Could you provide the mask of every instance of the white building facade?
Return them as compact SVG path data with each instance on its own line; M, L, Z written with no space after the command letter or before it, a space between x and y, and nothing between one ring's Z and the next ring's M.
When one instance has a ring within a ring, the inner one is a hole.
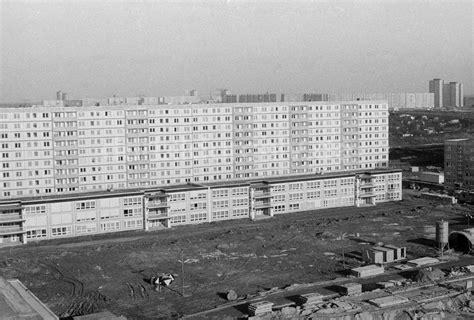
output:
M388 167L388 111L386 102L368 101L332 103L328 102L169 105L131 105L88 107L54 107L0 108L0 199L7 199L58 194L74 194L80 192L164 186L192 182L202 182L347 171L358 169L368 170Z
M401 199L401 174L388 170L388 106L384 101L346 101L342 102L302 102L168 105L150 104L127 104L83 107L45 106L0 108L0 241L4 243L127 230L144 230L228 219L249 218L321 208L368 205Z
M311 210L340 207L355 207L375 205L384 202L402 200L401 170L373 170L368 172L333 173L318 175L289 176L264 180L256 180L176 185L158 189L106 191L55 196L26 198L18 201L2 202L0 206L0 246L31 241L133 230L157 230L177 226L246 218L254 219Z

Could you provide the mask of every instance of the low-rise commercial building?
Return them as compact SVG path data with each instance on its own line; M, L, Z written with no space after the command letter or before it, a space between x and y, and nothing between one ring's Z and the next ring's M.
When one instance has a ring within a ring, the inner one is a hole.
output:
M73 195L64 195L24 198L14 202L2 202L0 206L0 233L3 229L3 244L22 243L29 241L124 231L129 230L156 230L176 226L244 218L257 219L261 217L271 217L278 214L289 214L301 211L340 207L368 206L389 201L397 201L402 199L401 170L375 170L366 172L353 172L280 177L275 177L263 180L216 182L200 184L192 183L155 189L135 189L84 193Z

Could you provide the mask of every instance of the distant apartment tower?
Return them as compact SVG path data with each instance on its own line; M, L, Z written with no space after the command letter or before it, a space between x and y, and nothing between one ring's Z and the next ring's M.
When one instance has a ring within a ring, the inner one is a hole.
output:
M474 139L464 138L466 139L451 139L445 141L445 187L450 190L459 189L463 189L474 190Z
M463 87L462 83L455 82L451 82L449 83L445 83L443 87L443 104L444 106L455 107L461 107L464 105L463 92Z
M434 79L429 81L429 89L431 93L434 93L434 104L435 108L444 107L464 107L463 88L463 83L453 82L446 83L441 79Z
M56 100L63 101L70 100L70 98L69 93L64 92L60 91L57 91L56 94Z
M434 106L435 108L439 108L443 106L443 87L444 81L440 79L434 79L429 81L429 91L430 93L434 93Z

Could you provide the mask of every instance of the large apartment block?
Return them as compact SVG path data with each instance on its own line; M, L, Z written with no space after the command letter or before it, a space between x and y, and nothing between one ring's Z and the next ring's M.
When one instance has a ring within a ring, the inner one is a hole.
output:
M447 189L452 190L459 189L470 190L474 190L474 139L463 138L465 139L450 139L445 141L445 185Z
M208 182L334 172L385 168L388 164L388 114L386 102L358 101L354 102L215 104L160 105L117 105L86 107L50 107L0 108L0 177L0 199L5 199L58 194L74 194L80 192L166 186L191 182Z
M296 211L345 206L373 205L379 202L401 200L401 173L388 170L388 112L386 103L377 101L357 101L353 102L305 102L159 105L155 104L110 104L102 106L44 106L0 108L0 241L4 243L25 242L29 239L47 239L56 237L140 229L148 230L179 225L242 218L252 218Z
M0 206L0 245L40 240L132 230L156 230L176 226L246 218L256 219L294 212L327 208L375 205L382 202L402 200L401 170L372 170L366 172L330 173L323 175L311 175L276 177L262 180L254 179L243 181L217 182L199 184L193 183L172 186L156 189L108 191L81 193L74 195L64 195L26 198L16 201L4 201Z

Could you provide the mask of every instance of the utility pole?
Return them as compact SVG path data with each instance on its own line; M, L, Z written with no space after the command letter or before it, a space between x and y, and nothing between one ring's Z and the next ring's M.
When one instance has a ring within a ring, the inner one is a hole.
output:
M346 269L345 258L344 243L342 245L342 256L343 264L343 268ZM341 237L341 240L344 240L344 232Z
M181 263L182 279L182 294L183 298L185 296L184 287L184 256L183 249L181 249Z

